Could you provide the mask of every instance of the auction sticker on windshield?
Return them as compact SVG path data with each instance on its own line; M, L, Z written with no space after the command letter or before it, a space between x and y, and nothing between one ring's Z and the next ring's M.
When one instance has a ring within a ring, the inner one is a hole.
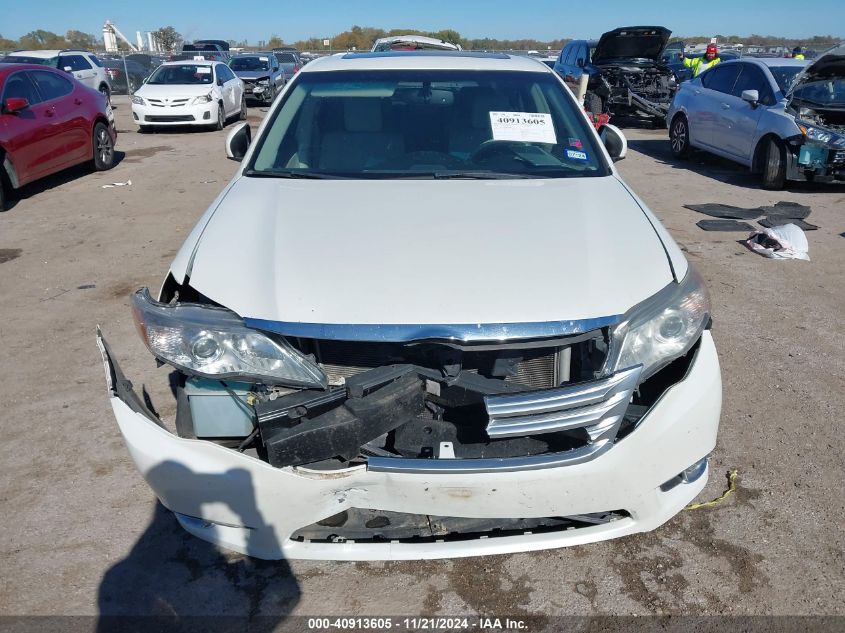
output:
M557 143L555 132L551 115L547 113L503 112L496 112L490 111L490 116L493 140L533 142L555 144Z
M198 74L210 74L211 72L211 68L206 66L201 66L197 67L196 72Z

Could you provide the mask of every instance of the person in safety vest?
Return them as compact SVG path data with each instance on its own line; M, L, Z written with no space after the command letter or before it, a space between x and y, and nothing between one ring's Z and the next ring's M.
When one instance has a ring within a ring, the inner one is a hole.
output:
M692 69L692 74L693 78L698 76L702 72L717 64L722 60L718 57L717 46L711 43L707 46L704 57L694 58L684 58L684 64L685 66Z
M792 58L795 59L804 60L805 58L802 48L799 46L800 47L795 47L792 52Z

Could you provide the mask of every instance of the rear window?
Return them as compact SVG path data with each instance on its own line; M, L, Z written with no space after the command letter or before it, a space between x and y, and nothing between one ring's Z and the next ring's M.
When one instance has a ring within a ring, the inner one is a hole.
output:
M281 63L297 63L297 59L294 53L290 53L280 52L276 52L275 55L277 60Z
M55 68L58 68L58 56L48 58L19 55L6 55L1 61L4 63L15 63L44 65Z

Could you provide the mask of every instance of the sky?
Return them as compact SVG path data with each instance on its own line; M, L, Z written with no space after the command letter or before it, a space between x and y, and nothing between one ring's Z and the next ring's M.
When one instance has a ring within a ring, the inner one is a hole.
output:
M101 35L103 22L108 18L133 42L135 30L148 31L170 24L188 41L197 38L247 40L253 43L278 34L286 43L311 37L327 38L355 25L385 28L413 28L423 30L456 29L463 37L509 39L533 38L545 41L560 38L591 38L618 26L661 25L671 29L675 35L756 34L798 38L816 35L833 35L845 38L845 0L814 0L805 3L792 0L724 0L641 2L630 0L601 0L594 2L571 0L532 0L528 2L496 0L425 0L415 3L399 0L276 0L261 2L145 0L138 2L64 2L30 3L17 0L0 0L0 35L13 39L38 28L62 34L71 29Z

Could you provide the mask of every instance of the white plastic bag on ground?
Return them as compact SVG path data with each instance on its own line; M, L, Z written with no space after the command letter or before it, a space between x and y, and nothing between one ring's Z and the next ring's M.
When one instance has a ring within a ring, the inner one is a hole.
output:
M776 259L795 259L810 260L808 255L809 245L805 234L800 228L792 223L754 231L744 243L748 248L766 257Z

